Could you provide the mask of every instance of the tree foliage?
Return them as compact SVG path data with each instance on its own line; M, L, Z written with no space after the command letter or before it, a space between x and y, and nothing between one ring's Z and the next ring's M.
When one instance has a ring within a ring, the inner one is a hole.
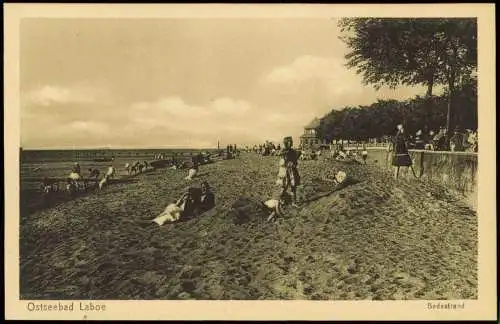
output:
M351 50L345 57L347 61L347 67L355 69L357 73L362 75L365 85L371 84L377 89L384 85L394 88L400 85L413 85L420 84L429 86L428 95L432 95L432 85L437 84L444 84L449 85L450 77L459 82L462 77L467 76L477 64L477 26L476 19L456 18L458 19L426 18L344 18L339 21L339 26L343 34L340 38L344 41Z
M328 141L343 139L358 140L366 140L370 138L380 138L387 135L394 135L396 124L403 123L408 134L414 134L419 130L426 132L433 130L437 131L440 127L446 124L448 93L441 96L433 96L429 98L417 96L413 99L404 101L390 100L380 100L368 106L348 107L338 107L333 109L321 119L320 127L318 133L321 139ZM454 101L462 108L455 115L455 124L464 129L477 130L477 85L474 79L455 91ZM426 106L430 101L433 109L428 117Z
M351 50L346 56L348 68L355 69L362 77L365 85L371 84L377 89L383 86L394 88L400 85L424 85L428 86L427 97L431 101L434 84L441 84L447 86L448 97L446 115L446 126L449 130L459 118L453 116L455 112L454 105L455 91L470 83L470 75L477 66L477 20L472 18L345 18L339 21L339 26L343 34L341 38ZM424 116L430 121L432 103L428 101Z

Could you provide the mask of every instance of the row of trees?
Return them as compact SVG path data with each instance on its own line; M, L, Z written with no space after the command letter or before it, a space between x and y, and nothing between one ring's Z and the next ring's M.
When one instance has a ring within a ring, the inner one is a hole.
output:
M477 67L477 20L473 18L452 18L448 19L438 18L345 18L338 21L342 34L341 38L351 50L346 56L347 67L355 69L362 77L364 83L372 85L377 89L384 85L393 88L402 85L427 85L427 95L423 98L418 98L412 103L418 105L422 118L428 123L432 123L436 116L441 114L442 100L446 99L446 113L444 120L447 128L451 129L460 118L454 118L458 105L462 110L461 102L453 102L466 93L464 89L474 85L475 80L470 75ZM446 98L433 96L433 87L438 84L446 86ZM390 107L394 102L374 104ZM346 115L355 116L356 109L350 108L351 113ZM412 106L410 102L402 106ZM412 112L412 107L406 109ZM406 110L400 107L401 112Z
M380 100L368 106L346 107L333 109L321 119L318 134L320 138L329 142L336 139L366 140L370 138L379 138L385 135L394 135L396 131L396 125L402 123L408 133L414 135L419 129L426 133L431 130L438 131L440 126L445 126L448 107L448 93L441 96L419 97L406 101L388 100ZM453 124L458 125L462 128L476 130L478 121L477 110L477 83L472 82L455 91L454 103L461 108L454 114ZM433 108L429 113L426 106L430 103Z

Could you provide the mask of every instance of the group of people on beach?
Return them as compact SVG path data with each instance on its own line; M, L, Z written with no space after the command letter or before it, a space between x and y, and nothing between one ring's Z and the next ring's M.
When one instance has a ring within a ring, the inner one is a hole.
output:
M290 202L292 206L298 207L297 202L297 188L300 184L300 175L298 169L298 161L300 157L300 152L292 148L293 142L291 137L284 137L284 147L281 154L279 174L280 182L280 191L277 196L261 202L261 207L267 212L269 212L268 220L272 220L275 216L282 215L283 206ZM189 218L194 215L199 215L215 206L215 195L211 192L209 184L205 180L202 184L200 189L191 186L184 195L174 203L169 204L162 213L152 221L160 226L167 222L175 222L181 219ZM199 165L193 161L193 166L185 179L191 180L198 170ZM287 194L290 189L291 195Z
M143 173L152 168L151 164L147 161L145 160L141 162L139 161L135 161L130 163L126 163L125 166L125 171L126 169L128 175L136 175L140 173Z
M89 172L88 177L82 177L81 172L81 168L78 162L75 162L71 172L67 179L67 184L66 188L69 194L73 195L80 190L86 190L91 187L91 183L96 184L100 190L110 182L108 181L116 176L116 171L113 165L109 165L107 170L101 179L99 179L101 172L96 168L89 168L88 171Z
M278 172L276 184L279 188L275 196L260 203L261 207L264 212L268 214L267 221L275 220L279 216L283 216L286 206L291 206L296 208L300 207L297 197L297 190L301 183L301 177L298 168L298 162L303 155L303 151L294 149L292 137L288 136L283 139L283 149L278 145L280 152L280 158L278 166ZM244 197L239 201L235 202L233 205L236 210L235 215L240 218L242 213L237 210L244 210L246 202L252 203L252 199L248 197ZM336 190L337 186L345 182L347 175L344 171L338 171L335 175L334 179L330 179L333 183L333 190Z
M460 126L455 126L451 134L445 126L441 126L438 131L430 130L425 132L420 129L415 132L415 134L407 134L405 131L405 140L409 149L434 151L471 152L478 152L478 132L470 129L463 130ZM372 143L392 144L395 137L385 136L380 139L370 139Z
M367 148L365 144L359 149L346 149L340 144L339 144L331 150L331 155L335 160L340 161L356 161L363 164L367 164L368 152Z
M82 191L86 191L91 188L97 188L102 189L107 184L110 179L115 177L115 169L111 164L101 179L99 179L101 172L96 168L88 168L88 177L83 177L81 167L79 163L75 162L69 174L66 179L66 183L65 190L68 195L73 196ZM58 180L50 179L48 177L44 177L41 184L41 190L44 195L49 195L60 191Z
M422 132L418 131L414 141L406 135L403 124L399 124L397 127L397 132L392 142L389 147L389 151L393 152L392 161L392 165L394 168L394 178L398 180L399 176L400 168L403 167L409 168L415 178L419 178L416 173L413 167L413 162L409 153L408 149L439 150L448 150L448 146L451 151L460 151L477 152L477 133L470 131L467 136L461 133L459 127L456 127L453 135L447 140L447 128L441 127L439 132L433 137L434 133L431 130L429 139L426 141L424 137L421 136Z
M292 137L288 136L283 139L283 146L279 145L275 146L270 141L261 146L262 151L258 152L264 155L279 152L280 158L278 168L278 176L276 182L279 190L275 196L261 202L261 206L269 213L268 221L278 216L283 214L283 208L286 204L295 207L299 207L297 201L297 189L301 182L301 178L298 168L298 162L301 157L302 151L294 149ZM167 205L164 211L152 221L160 226L167 222L173 222L206 212L215 206L215 196L210 187L209 183L205 181L201 183L201 187L189 187L185 193L176 201ZM73 193L78 190L81 182L93 181L98 183L98 188L102 189L110 179L114 177L116 172L113 166L109 166L107 171L101 179L99 179L101 172L97 169L89 168L89 176L84 179L81 174L81 167L77 161L73 167L67 179L68 191ZM192 157L192 162L185 180L191 180L197 176L200 164L203 164L203 155L196 155ZM139 169L141 165L138 161L134 163L127 163L126 169L129 174L132 174L134 169ZM235 145L230 145L227 149L228 153L234 154L238 151ZM334 180L339 183L345 179L341 177ZM51 186L47 180L46 187Z

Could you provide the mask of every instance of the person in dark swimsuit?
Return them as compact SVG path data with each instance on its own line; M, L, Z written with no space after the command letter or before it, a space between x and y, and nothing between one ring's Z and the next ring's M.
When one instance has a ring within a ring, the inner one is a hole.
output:
M422 136L422 131L420 130L418 130L416 134L415 141L415 143L414 148L419 150L423 150L425 148L425 144L424 139Z
M400 167L412 167L412 161L407 148L406 140L404 136L404 129L402 125L398 125L398 130L396 135L393 141L393 151L394 151L392 160L392 164L394 167L394 178L397 179L399 175L399 171Z
M181 216L182 219L188 219L195 216L197 208L200 204L201 190L195 187L190 187L187 191L175 204L182 209Z
M94 179L97 180L99 178L100 172L98 169L95 169L89 168L89 177L90 179Z
M297 186L300 185L300 175L298 171L298 161L300 157L300 152L292 148L293 142L292 137L289 136L284 138L284 146L281 154L284 160L286 169L286 174L285 178L283 182L283 191L286 192L290 186L292 194L292 206L298 207L297 202L296 194Z
M213 193L210 188L210 186L207 181L203 181L201 185L201 194L199 206L199 212L200 214L205 212L211 209L215 206L215 197Z

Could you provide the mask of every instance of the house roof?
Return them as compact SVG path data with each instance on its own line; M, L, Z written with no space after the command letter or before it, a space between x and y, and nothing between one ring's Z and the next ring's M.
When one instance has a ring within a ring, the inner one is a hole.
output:
M319 127L320 125L320 119L316 118L314 118L310 123L303 127L306 129L315 129Z

